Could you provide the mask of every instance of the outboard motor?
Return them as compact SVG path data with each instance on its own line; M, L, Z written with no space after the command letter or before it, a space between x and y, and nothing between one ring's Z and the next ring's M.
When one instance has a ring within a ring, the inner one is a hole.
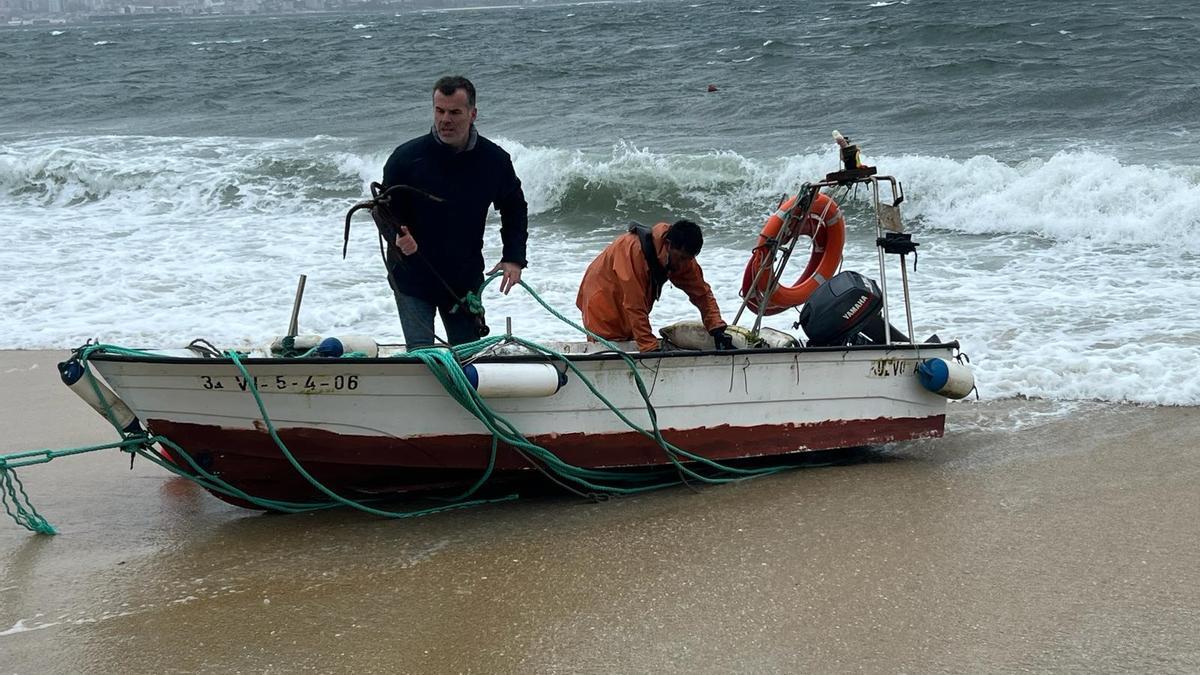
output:
M871 340L883 343L882 330L883 320L880 316L883 304L883 295L876 282L856 272L847 270L834 276L816 289L800 311L798 324L809 338L809 346L838 346L857 342L862 339L858 335L866 329ZM907 339L897 333L893 333L893 340Z

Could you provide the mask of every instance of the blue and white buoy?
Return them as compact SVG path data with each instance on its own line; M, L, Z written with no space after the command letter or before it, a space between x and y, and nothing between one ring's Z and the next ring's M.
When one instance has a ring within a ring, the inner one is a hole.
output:
M367 336L349 335L340 337L326 337L316 346L315 357L336 358L346 354L358 352L363 354L368 358L376 358L378 354L378 345L375 340Z
M926 389L939 395L954 399L960 399L968 395L975 387L973 374L969 367L959 363L940 358L930 358L923 361L918 365L916 370L919 381Z

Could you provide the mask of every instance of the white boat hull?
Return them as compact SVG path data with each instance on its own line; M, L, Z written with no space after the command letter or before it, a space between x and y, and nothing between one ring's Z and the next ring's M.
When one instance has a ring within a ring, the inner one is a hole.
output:
M312 492L271 439L250 389L255 387L281 439L307 470L338 489L362 492L401 490L447 481L453 474L477 474L489 464L492 436L485 426L451 398L423 363L390 359L246 359L249 382L228 359L126 357L97 353L89 361L152 432L170 438L206 468L250 493L275 498L299 498ZM920 358L953 358L958 344L944 344L665 354L652 357L634 355L665 438L681 448L718 461L885 443L943 434L946 399L921 387L914 373ZM659 445L622 421L572 373L566 385L551 396L485 399L489 406L529 438L573 465L591 468L628 468L661 465L671 462ZM611 404L639 427L650 428L650 416L625 361L612 353L569 357ZM504 445L494 463L498 472L530 470L528 459ZM528 362L532 357L496 357L497 362Z

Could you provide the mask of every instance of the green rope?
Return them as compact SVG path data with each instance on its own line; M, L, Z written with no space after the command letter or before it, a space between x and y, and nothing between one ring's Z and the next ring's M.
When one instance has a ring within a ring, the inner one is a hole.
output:
M550 314L619 355L629 369L651 423L649 428L640 427L601 393L592 381L565 355L537 343L510 335L493 336L450 348L432 346L396 355L393 360L422 362L447 393L493 435L487 466L477 479L460 494L442 498L446 505L407 511L388 511L339 495L307 471L282 440L257 389L248 388L271 438L291 467L328 501L293 502L255 497L202 468L186 450L163 436L125 433L88 362L91 355L101 353L140 357L161 355L102 343L88 343L75 352L95 395L102 403L104 415L123 438L120 442L60 450L35 450L0 456L0 480L5 510L17 523L35 532L54 534L54 528L35 511L14 471L18 467L47 462L58 457L114 448L148 460L211 491L227 495L268 510L293 513L346 506L381 517L406 518L515 499L516 495L493 499L472 498L493 474L500 442L510 446L551 477L601 495L635 494L695 480L704 483L717 484L776 473L793 467L789 465L747 469L726 465L681 449L664 438L638 362L613 343L578 324L556 311L522 280L518 283ZM565 462L549 450L527 439L512 422L490 408L467 379L461 362L502 343L514 343L562 364L626 426L654 442L664 451L669 467L635 472L584 468ZM488 276L477 293L469 293L460 305L477 314L484 310L478 296L500 273ZM254 380L240 359L246 354L229 349L225 354L248 382ZM155 444L168 449L187 466L182 467L153 450ZM343 357L360 357L365 355L354 351Z
M483 291L494 276L498 276L502 274L498 272L484 280L478 292L469 292L457 303L451 309L451 313L455 313L464 308L469 312L478 315L484 315L484 307L480 297Z
M496 500L477 500L413 511L389 511L381 510L342 496L325 486L302 466L279 436L275 427L256 388L247 388L254 398L269 434L286 459L300 475L314 487L337 503L375 515L392 518L403 518L427 515L448 510L516 498L514 496ZM493 443L492 452L487 469L483 477L470 489L458 498L464 499L474 493L475 489L484 483L493 469L497 445ZM248 372L236 352L228 351L226 353L248 382L254 380Z
M330 498L332 502L310 503L299 503L258 498L243 491L201 468L184 449L162 436L147 437L143 435L121 444L122 449L148 443L159 443L170 448L188 463L195 475L181 471L170 462L147 452L137 452L176 474L195 480L205 488L240 499L264 509L286 512L301 512L344 505L376 515L393 518L416 517L449 510L516 499L515 495L494 499L465 500L485 483L493 469L497 447L494 442L487 469L478 481L464 493L453 498L453 504L411 511L383 511L338 495L322 484L305 470L279 437L262 400L257 391L251 390L262 419L274 441L290 464L315 488ZM100 343L83 346L77 354L94 391L105 407L106 416L119 434L123 432L101 390L88 361L91 355L100 352L139 357L156 356L149 352ZM253 380L240 360L242 354L234 350L226 350L226 354L247 380ZM64 451L69 454L113 447L113 445ZM361 353L353 352L345 357Z
M6 513L19 525L35 533L53 535L57 533L55 529L44 517L40 515L30 501L19 478L14 470L0 466L0 501L3 505Z
M678 458L683 457L691 461L695 461L720 471L747 477L772 474L793 467L785 466L756 469L742 469L725 465L685 451L670 443L662 436L654 407L650 400L650 395L638 370L637 362L612 342L590 331L561 314L547 303L523 281L517 281L536 302L556 318L620 355L630 369L633 378L651 420L651 430L643 429L633 422L611 403L575 365L563 355L538 344L512 336L506 336L509 340L563 362L598 399L624 423L632 429L656 441L675 465L689 475L704 482L722 483L739 478L708 478L695 473L678 462ZM481 290L502 274L496 273L484 280Z
M424 363L450 396L484 425L493 436L493 454L498 440L529 454L542 463L556 475L591 490L609 493L625 494L663 487L674 482L636 488L627 488L614 484L632 478L626 473L581 468L562 461L550 451L526 439L513 424L487 406L468 380L459 360L473 355L493 345L510 340L509 336L495 336L449 349L437 347L417 350L406 355Z

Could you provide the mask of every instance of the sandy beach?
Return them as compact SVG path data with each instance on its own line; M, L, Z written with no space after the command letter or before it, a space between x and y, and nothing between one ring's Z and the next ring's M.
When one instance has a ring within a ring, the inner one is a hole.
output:
M56 537L33 535L7 520L0 524L0 671L7 673L318 672L1200 672L1200 569L1194 556L1200 535L1200 408L1101 404L1010 401L952 404L947 438L887 447L849 465L805 470L694 492L682 488L592 505L570 497L543 497L411 520L388 521L345 510L290 516L265 515L228 506L187 482L114 450L66 458L18 472L34 505L60 530ZM105 422L59 383L54 365L66 352L0 352L1 452L108 442L115 436Z

